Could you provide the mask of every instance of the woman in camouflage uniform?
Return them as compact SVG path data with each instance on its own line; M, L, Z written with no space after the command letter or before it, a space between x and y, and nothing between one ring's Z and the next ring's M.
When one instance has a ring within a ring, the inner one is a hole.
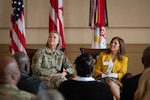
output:
M58 32L54 31L52 31L49 35L49 37L46 46L38 50L33 57L32 61L32 65L31 67L33 72L33 76L34 76L39 78L45 82L49 88L58 88L59 84L63 81L68 79L65 76L69 74L73 74L74 70L73 66L72 65L65 54L64 53L64 52L60 50L61 48L61 38Z

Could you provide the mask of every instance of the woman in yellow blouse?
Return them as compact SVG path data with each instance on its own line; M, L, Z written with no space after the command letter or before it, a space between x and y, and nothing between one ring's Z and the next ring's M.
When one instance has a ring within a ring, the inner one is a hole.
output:
M124 40L119 37L115 37L111 40L110 45L110 51L106 53L103 53L105 52L99 54L96 65L94 71L94 77L97 79L101 79L105 80L108 85L109 85L111 90L114 97L114 100L120 100L120 87L122 86L121 82L121 78L126 74L128 65L128 58L129 57L125 56L125 45Z

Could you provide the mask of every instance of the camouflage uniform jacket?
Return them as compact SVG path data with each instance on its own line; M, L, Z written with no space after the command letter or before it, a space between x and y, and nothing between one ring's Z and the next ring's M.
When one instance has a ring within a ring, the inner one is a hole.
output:
M28 92L21 90L18 89L15 85L9 84L0 84L0 100L30 100L36 96Z
M31 66L33 74L33 76L39 78L45 82L47 84L48 88L57 88L61 82L67 80L66 77L60 76L54 77L50 77L50 74L55 74L60 72L65 71L69 74L73 74L74 70L74 69L71 63L68 59L66 55L65 55L63 51L59 50L57 50L54 52L52 52L50 48L46 47L39 49L35 54L33 57L32 62L32 66Z

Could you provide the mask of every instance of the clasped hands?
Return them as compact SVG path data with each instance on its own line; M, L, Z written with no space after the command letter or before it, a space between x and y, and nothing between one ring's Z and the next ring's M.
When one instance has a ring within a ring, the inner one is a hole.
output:
M67 74L67 72L63 71L65 72L53 74L50 74L51 78L53 76L64 76L64 78Z
M102 74L107 74L105 75L111 74L109 72L105 72Z

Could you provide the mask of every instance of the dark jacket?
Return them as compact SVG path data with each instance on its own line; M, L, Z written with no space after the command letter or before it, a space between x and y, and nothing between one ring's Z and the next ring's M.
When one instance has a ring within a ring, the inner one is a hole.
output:
M110 90L110 87L106 84L100 83L102 82L94 81L90 81L86 82L84 81L68 80L69 81L65 81L61 83L58 89L63 95L64 96L66 100L113 100L113 98L112 94Z
M134 94L138 86L138 82L141 75L142 74L139 74L137 75L125 80L123 83L122 91L121 100L134 100Z
M37 93L48 89L45 83L39 79L28 75L23 73L21 73L21 78L17 85L19 89L27 91L34 94L38 94Z

